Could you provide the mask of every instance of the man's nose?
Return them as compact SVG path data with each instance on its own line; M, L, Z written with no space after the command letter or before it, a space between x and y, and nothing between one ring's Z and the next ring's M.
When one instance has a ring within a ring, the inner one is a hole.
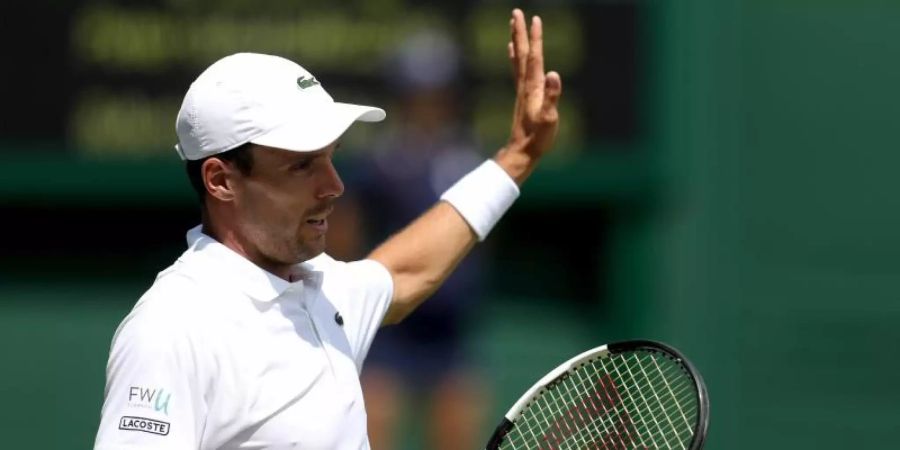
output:
M318 198L338 198L344 193L344 185L336 169L330 161L324 175L323 173Z

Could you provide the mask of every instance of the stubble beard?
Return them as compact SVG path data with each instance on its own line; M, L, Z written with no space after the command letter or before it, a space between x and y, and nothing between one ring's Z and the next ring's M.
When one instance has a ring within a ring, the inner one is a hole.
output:
M314 238L306 239L302 236L283 236L273 239L271 233L264 236L257 236L261 238L259 250L265 258L280 265L293 265L307 261L323 253L325 249L325 237Z

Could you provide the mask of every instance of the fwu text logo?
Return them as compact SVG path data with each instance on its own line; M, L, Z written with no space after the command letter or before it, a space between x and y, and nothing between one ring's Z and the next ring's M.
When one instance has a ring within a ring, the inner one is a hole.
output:
M162 412L168 415L168 408L171 396L171 393L166 393L164 389L160 388L146 388L138 386L131 386L129 390L129 405L144 408L151 409L158 412Z

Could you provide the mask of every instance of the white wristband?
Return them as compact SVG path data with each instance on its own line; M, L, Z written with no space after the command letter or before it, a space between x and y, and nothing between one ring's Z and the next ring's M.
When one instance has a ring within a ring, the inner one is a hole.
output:
M509 175L495 162L489 159L459 180L440 196L441 200L448 202L456 209L478 236L479 241L483 241L502 216L519 195L519 188Z

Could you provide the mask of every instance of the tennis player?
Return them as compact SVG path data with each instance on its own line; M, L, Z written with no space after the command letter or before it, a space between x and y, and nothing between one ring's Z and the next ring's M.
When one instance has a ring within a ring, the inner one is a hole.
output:
M324 254L328 215L344 188L331 162L339 138L354 121L381 121L386 114L379 108L334 102L314 76L294 62L274 56L244 53L227 56L207 68L188 89L177 118L178 151L201 198L203 224L187 232L188 249L161 274L120 325L114 337L108 363L105 397L95 449L369 449L365 412L358 374L378 326L400 322L436 289L468 251L487 234L517 197L521 185L553 143L558 125L557 103L562 89L558 73L544 73L541 20L533 17L529 29L521 10L513 10L509 50L517 90L510 137L505 147L442 194L442 200L359 262L339 262Z

